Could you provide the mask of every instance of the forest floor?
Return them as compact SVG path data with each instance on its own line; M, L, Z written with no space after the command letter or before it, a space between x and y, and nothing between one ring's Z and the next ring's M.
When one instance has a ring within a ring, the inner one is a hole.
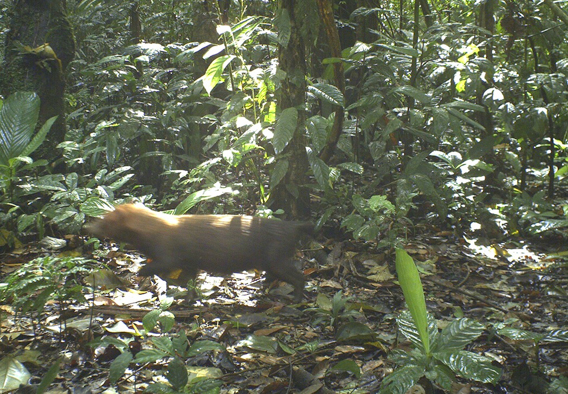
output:
M153 333L144 334L144 316L164 303L181 288L166 286L162 280L141 278L135 275L145 259L132 251L119 251L115 244L105 244L94 254L115 273L97 277L98 290L83 303L72 303L62 313L55 303L49 303L40 315L18 314L8 305L0 305L0 353L18 358L31 373L30 383L35 389L50 366L60 359L59 373L47 392L56 393L140 393L152 382L173 382L174 370L165 371L172 358L171 344L180 339L192 346L183 356L194 391L169 391L174 392L208 392L196 382L211 377L223 393L324 393L329 392L376 393L383 379L397 367L388 357L393 349L408 350L412 347L397 331L396 318L405 308L402 292L396 281L393 253L376 253L364 243L329 241L322 245L328 258L323 262L308 258L309 252L299 251L307 280L304 303L292 305L290 300L291 286L275 284L267 291L258 272L240 273L224 278L201 273L199 280L201 299L190 305L184 298L176 299L162 316L173 314L172 325L157 325ZM550 393L550 383L568 378L568 310L566 256L563 243L515 241L497 243L479 238L459 237L430 228L424 236L415 236L405 249L414 259L421 274L427 307L441 329L452 320L463 316L482 323L486 330L466 350L491 358L504 373L496 386L457 378L451 391L455 393ZM159 351L156 362L128 361L122 369L112 362L128 349L134 356L144 349ZM28 248L17 256L21 261L40 252L37 248ZM3 264L0 279L16 267ZM501 335L503 327L516 329L515 334ZM425 383L426 392L438 392ZM79 247L75 253L91 255ZM180 347L172 351L180 357Z

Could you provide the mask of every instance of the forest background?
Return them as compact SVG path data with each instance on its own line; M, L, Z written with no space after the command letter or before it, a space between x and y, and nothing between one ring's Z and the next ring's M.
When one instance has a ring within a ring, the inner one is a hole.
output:
M376 264L394 259L394 247L425 245L420 260L433 261L440 244L477 246L472 255L491 248L493 258L507 259L507 249L539 251L537 273L566 275L563 245L568 224L566 198L568 89L566 52L568 17L562 2L472 0L358 1L143 1L116 3L108 0L26 1L0 1L1 70L0 149L0 244L11 257L35 240L54 250L71 247L86 222L116 204L133 201L178 214L205 213L245 214L315 221L321 248L338 261L352 253L359 255L352 268L343 268L353 275L371 253ZM566 312L556 311L545 326L552 330L566 324ZM567 295L557 281L538 288L538 294ZM551 366L545 379L560 386L563 372ZM518 312L535 307L521 302ZM330 295L329 304L345 299ZM317 307L325 311L325 302L318 298Z

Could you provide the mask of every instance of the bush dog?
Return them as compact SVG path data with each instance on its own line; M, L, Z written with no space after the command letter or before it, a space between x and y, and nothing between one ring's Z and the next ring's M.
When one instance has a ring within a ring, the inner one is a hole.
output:
M90 233L99 237L107 237L130 244L152 260L137 273L142 276L156 275L166 278L172 272L182 270L182 278L194 278L199 270L221 273L230 273L253 269L265 270L268 275L286 281L294 286L294 302L301 302L303 296L304 274L295 267L292 259L295 251L295 246L302 233L312 233L313 224L306 222L283 221L249 216L221 215L171 215L153 211L139 204L124 204L117 207L100 219L94 221L86 227Z

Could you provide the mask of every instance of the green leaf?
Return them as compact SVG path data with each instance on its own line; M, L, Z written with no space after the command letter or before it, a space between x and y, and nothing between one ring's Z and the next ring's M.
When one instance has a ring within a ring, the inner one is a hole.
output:
M8 165L10 159L16 157L21 156L27 147L33 135L35 126L39 116L40 99L35 93L23 92L16 92L8 97L0 110L0 164L4 165Z
M419 55L418 51L416 49L409 47L397 47L389 45L382 44L378 44L377 47L386 49L391 51L397 53L405 55L412 57L418 57Z
M26 147L22 153L23 156L28 156L32 154L44 141L47 134L51 128L58 116L54 116L46 121L37 134L33 137L31 141Z
M327 102L331 104L343 107L344 105L344 97L341 91L335 86L329 84L323 83L318 83L307 87L307 90L314 95L322 100Z
M217 58L212 61L205 73L203 77L203 85L208 94L210 94L214 87L220 82L223 71L232 60L236 57L232 55L225 55Z
M190 347L188 353L188 357L192 357L211 351L224 351L227 349L223 345L213 341L207 340L201 340L193 343Z
M169 363L167 369L166 374L166 378L175 390L179 392L187 385L188 381L188 371L184 363L180 359L176 357Z
M260 123L256 123L248 127L246 131L237 139L233 145L233 148L238 149L244 145L251 144L256 145L256 141L257 137L262 131L262 126ZM240 127L238 123L237 121L237 127Z
M392 92L399 93L411 97L425 105L429 105L432 99L426 94L420 90L412 86L408 85L398 87L394 88Z
M306 129L309 136L311 140L314 151L318 154L323 149L327 141L329 120L319 115L315 115L307 119L306 124Z
M278 344L281 349L287 354L292 355L296 354L296 351L292 348L286 344L280 341L278 341Z
M405 394L413 387L424 374L424 367L413 365L407 365L397 370L385 377L381 383L379 394Z
M306 147L306 150L310 167L311 167L315 178L318 183L322 189L329 189L330 169L325 162L321 159L308 147Z
M430 144L434 145L438 144L438 141L435 136L428 132L423 131L419 129L417 129L413 127L405 127L405 131L421 139Z
M37 389L36 394L42 394L55 379L60 370L60 365L62 361L62 358L60 358L52 365L42 379L41 383L38 385Z
M442 362L453 370L457 374L465 378L485 383L491 383L496 384L501 376L501 370L491 364L492 360L489 358L466 351L460 351L458 352L452 352L434 353L433 357Z
M131 179L134 175L135 174L127 174L125 175L109 185L108 186L109 189L113 191L117 191L119 189Z
M412 181L416 184L417 188L425 195L429 197L435 205L437 210L440 217L446 217L447 213L448 207L445 202L440 196L436 187L432 181L427 175L418 174L410 177Z
M160 317L161 310L152 310L143 317L143 326L146 333L150 333L155 327L158 321L159 315Z
M397 319L397 323L401 334L413 343L417 348L423 350L424 349L422 340L411 315L409 311L404 311ZM428 334L429 342L432 348L436 347L439 340L439 334L436 321L430 314L427 314L428 326L427 330Z
M363 166L357 163L349 162L344 162L346 163L342 163L338 164L338 167L347 170L356 174L361 175L365 172Z
M361 216L357 214L350 214L342 220L341 227L345 227L350 231L354 231L358 229L365 223L365 219Z
M568 342L568 330L564 329L558 329L552 331L547 334L543 340L543 342L553 343L556 342Z
M85 202L80 205L80 210L86 215L92 217L100 217L106 213L110 212L110 211L114 210L114 206L108 201L97 197L89 197Z
M468 155L469 159L478 159L487 154L492 152L497 140L496 136L491 135L484 138L478 142L469 150Z
M473 127L479 130L484 131L485 131L485 127L470 118L461 112L452 108L447 108L449 114L459 119Z
M111 383L116 383L124 374L129 365L133 358L132 354L126 350L113 361L109 369L109 379Z
M404 249L396 249L396 269L399 281L408 307L413 318L426 354L430 354L430 346L428 332L428 324L426 312L426 307L423 289L418 271L412 259Z
M272 139L272 143L277 154L282 152L286 146L293 137L297 127L298 117L298 112L296 108L292 107L283 110L278 119L275 128L274 134Z
M161 328L161 332L169 332L173 327L175 323L175 318L174 314L168 311L162 311L158 319L159 324L160 322Z
M109 167L112 167L116 161L120 152L118 138L117 134L109 129L107 129L105 133L105 141L106 139L105 151L106 159Z
M184 330L181 330L179 334L173 338L172 339L172 344L174 352L181 357L185 358L188 357L189 346L188 339Z
M21 362L10 356L6 356L0 360L0 380L1 384L0 387L7 392L13 390L17 390L20 385L26 385L31 376L31 375L26 368Z
M445 133L449 126L450 118L449 114L447 110L442 108L432 108L432 125L431 130L432 134L437 137L441 137L443 133Z
M275 17L273 19L273 23L278 33L276 39L279 45L286 48L289 42L291 34L291 24L289 14L287 9L283 8L279 8L276 13Z
M332 367L331 370L352 372L351 373L358 379L359 379L361 375L361 370L357 363L354 360L350 359L344 359Z
M373 195L369 200L369 207L375 212L379 212L384 211L390 214L394 214L396 210L395 206L388 200L387 196L381 195Z
M73 190L77 188L78 184L78 177L77 173L73 172L74 173L69 173L65 178L65 183L67 187L69 190Z
M207 386L211 386L210 382L214 381L221 378L223 376L223 372L218 368L210 367L188 366L187 369L190 374L189 379L191 387L191 393L205 393L218 394L219 392L218 390L208 391L203 391ZM203 389L198 389L199 386Z
M229 187L216 186L211 188L198 191L191 194L179 204L176 208L174 212L177 215L182 215L184 214L200 202L212 199L228 193L233 193L233 189Z
M331 311L332 307L332 304L330 299L324 293L320 292L318 292L316 299L316 305L320 308L326 311Z
M173 356L175 355L173 344L171 338L167 336L162 336L160 337L152 337L151 340L152 344L158 349L168 355Z
M467 345L477 338L484 331L484 326L477 321L465 318L453 320L442 330L437 351L453 351L462 350Z
M513 340L519 340L524 341L528 340L532 341L537 342L541 341L545 336L545 334L541 334L525 330L510 327L506 327L498 331L499 335L503 335Z
M363 239L368 242L377 239L380 230L378 226L376 225L375 221L371 221L365 223L360 227L353 232L354 239Z
M246 339L242 340L237 343L237 346L241 347L245 347L256 350L266 352L271 354L275 354L277 350L278 346L277 342L274 338L263 336L249 335Z
M167 354L157 349L145 349L140 351L140 352L136 354L135 361L137 363L146 363L155 362L164 358Z
M453 108L469 110L484 112L485 108L481 105L465 101L461 101L457 100L458 101L453 101L449 103L441 105L441 107L446 108Z
M289 161L286 159L281 159L277 161L270 178L270 188L273 189L278 185L285 176L288 170L289 165Z
M356 322L349 322L338 328L337 332L336 337L338 341L371 341L376 337L376 333L366 325L362 323Z

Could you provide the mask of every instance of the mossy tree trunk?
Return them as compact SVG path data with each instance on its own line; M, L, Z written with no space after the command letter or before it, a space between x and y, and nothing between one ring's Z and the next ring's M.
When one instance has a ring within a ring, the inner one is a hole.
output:
M287 13L290 21L290 36L287 44L280 44L278 57L280 69L286 73L278 93L278 100L281 111L290 108L296 108L298 112L296 127L292 138L284 150L281 157L286 157L289 164L287 172L284 178L270 193L269 206L274 210L282 208L288 217L299 219L310 218L310 204L309 191L307 187L307 172L309 165L306 150L305 122L306 118L305 105L306 89L306 70L305 45L300 29L301 23L308 23L303 19L302 7L299 3L304 0L280 0L279 5L279 12Z
M340 38L333 14L333 5L331 0L316 0L323 26L327 37L329 49L331 57L338 58L342 58ZM333 155L342 132L344 117L345 115L343 106L335 106L334 110L335 114L333 125L327 141L319 157L325 162L328 163ZM343 63L338 62L333 64L334 74L334 79L336 87L345 95L345 79Z
M37 155L50 160L55 160L58 156L56 146L64 140L66 134L64 95L65 88L64 71L75 55L75 45L74 36L66 15L64 0L15 0L10 10L9 29L5 43L5 55L0 76L0 93L5 97L17 91L35 91L41 99L40 115L38 127L51 117L58 116L46 140ZM37 49L45 44L50 44L42 49Z

